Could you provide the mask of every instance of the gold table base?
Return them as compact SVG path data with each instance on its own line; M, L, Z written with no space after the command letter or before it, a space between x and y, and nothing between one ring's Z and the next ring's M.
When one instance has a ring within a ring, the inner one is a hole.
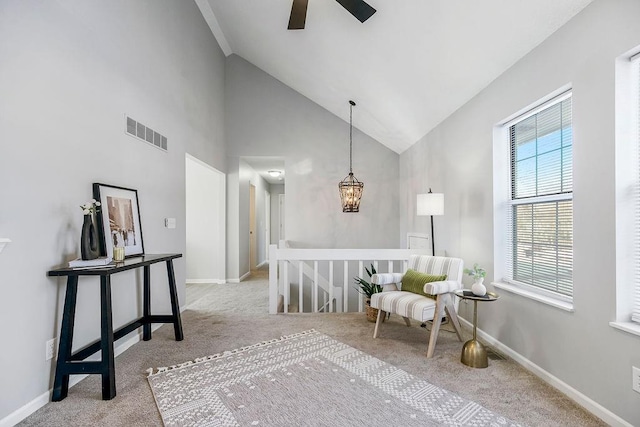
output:
M488 368L488 360L487 351L485 347L482 343L475 339L471 339L465 343L462 350L461 361L464 364L470 367L477 368Z

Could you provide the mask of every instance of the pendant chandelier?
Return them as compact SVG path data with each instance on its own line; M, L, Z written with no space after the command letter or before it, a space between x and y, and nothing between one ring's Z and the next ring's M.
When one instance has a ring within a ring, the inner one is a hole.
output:
M348 176L343 179L339 184L339 188L343 212L359 212L360 201L363 191L364 184L356 179L352 171L352 136L353 132L352 115L353 107L356 105L354 101L350 100L349 102L350 106L350 131L349 135L350 149L349 153L350 163L350 170Z

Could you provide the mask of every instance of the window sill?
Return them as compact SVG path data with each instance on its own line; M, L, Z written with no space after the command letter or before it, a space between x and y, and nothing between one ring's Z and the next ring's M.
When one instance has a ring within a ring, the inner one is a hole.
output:
M612 327L634 335L640 336L640 324L633 322L611 322L608 324Z
M575 312L574 307L572 302L568 302L564 300L550 296L537 293L511 284L500 282L492 282L491 284L497 288L515 294L537 301L568 312Z

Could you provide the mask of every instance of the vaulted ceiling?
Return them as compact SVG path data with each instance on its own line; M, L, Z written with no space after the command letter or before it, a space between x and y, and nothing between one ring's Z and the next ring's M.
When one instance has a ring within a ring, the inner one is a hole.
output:
M366 0L378 12L362 24L334 0L309 0L305 30L286 30L293 0L195 0L226 55L237 54L344 120L349 121L349 98L358 104L354 111L354 126L396 152L401 153L416 142L589 4L590 0Z

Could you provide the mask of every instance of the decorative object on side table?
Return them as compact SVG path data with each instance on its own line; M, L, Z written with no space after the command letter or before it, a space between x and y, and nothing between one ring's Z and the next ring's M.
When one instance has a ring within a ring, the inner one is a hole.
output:
M464 268L464 273L474 278L474 282L471 288L471 290L475 296L484 296L487 290L483 283L483 281L486 276L486 270L480 267L479 267L478 263L474 263L473 269Z
M125 257L135 256L144 254L139 205L137 190L98 183L93 183L94 197L102 203L102 213L98 217L98 222L100 229L100 241L102 253L108 257L114 258L114 247L124 247Z
M98 234L94 220L94 216L100 209L101 203L95 199L93 199L79 207L83 210L84 218L81 235L81 240L80 244L81 250L81 260L92 260L98 258L100 255Z
M372 263L371 265L371 269L365 268L369 281L359 277L354 278L358 286L357 291L366 297L365 302L365 309L368 322L376 322L378 313L378 309L371 307L370 304L371 296L374 294L382 291L382 286L375 284L371 283L371 277L377 273Z
M113 248L113 260L117 262L122 262L125 258L125 248L122 246L118 246Z
M108 257L101 256L90 260L83 260L79 258L68 262L68 266L71 268L81 268L102 267L106 267L111 263L112 259Z

